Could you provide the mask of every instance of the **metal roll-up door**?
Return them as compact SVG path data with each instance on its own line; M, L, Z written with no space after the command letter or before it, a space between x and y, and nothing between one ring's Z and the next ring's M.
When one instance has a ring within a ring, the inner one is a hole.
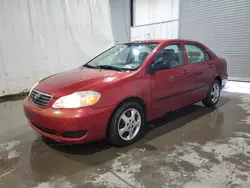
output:
M228 66L229 79L233 80L250 81L250 1L248 0L180 0L180 23L179 34L180 38L197 40L205 44L220 57L227 58Z

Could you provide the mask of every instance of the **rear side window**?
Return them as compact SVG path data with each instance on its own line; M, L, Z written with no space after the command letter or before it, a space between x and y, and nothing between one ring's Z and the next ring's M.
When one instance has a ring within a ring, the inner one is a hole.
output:
M188 59L188 63L191 64L197 63L210 60L209 54L206 52L200 47L196 45L186 44L184 45L187 53Z

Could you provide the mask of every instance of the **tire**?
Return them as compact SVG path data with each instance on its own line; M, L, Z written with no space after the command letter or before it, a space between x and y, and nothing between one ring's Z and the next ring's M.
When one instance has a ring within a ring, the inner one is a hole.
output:
M136 102L130 101L132 102L127 102L123 104L115 111L114 115L113 115L108 128L107 137L108 141L113 145L119 147L124 147L129 145L137 141L141 136L144 130L145 122L145 114L143 109L141 105Z
M207 94L206 98L202 101L203 104L208 107L212 107L216 105L218 103L220 96L220 84L218 80L215 80L211 86L208 93Z

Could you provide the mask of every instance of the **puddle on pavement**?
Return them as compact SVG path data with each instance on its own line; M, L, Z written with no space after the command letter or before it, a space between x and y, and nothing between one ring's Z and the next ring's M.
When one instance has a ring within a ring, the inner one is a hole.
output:
M16 140L15 140L8 142L4 143L0 143L0 170L3 169L4 169L12 165L17 159L21 153L15 150L16 146L20 144L20 141Z

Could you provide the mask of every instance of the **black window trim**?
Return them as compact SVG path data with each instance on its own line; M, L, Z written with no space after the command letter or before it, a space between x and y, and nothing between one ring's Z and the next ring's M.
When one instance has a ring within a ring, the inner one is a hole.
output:
M135 4L134 0L130 0L130 26L133 27L134 25L134 19L135 13L135 9L134 2Z

